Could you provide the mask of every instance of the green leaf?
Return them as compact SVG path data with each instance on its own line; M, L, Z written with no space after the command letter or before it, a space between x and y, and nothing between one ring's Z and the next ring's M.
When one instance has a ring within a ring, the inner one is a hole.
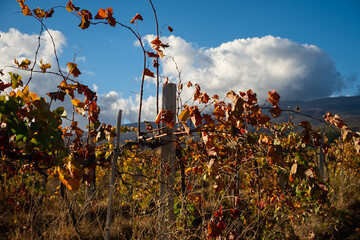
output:
M21 80L22 78L22 76L16 73L8 72L10 76L11 80L12 88L15 89L19 87L19 86L23 86L23 84Z
M53 111L54 114L60 116L62 116L65 111L64 107L59 107Z

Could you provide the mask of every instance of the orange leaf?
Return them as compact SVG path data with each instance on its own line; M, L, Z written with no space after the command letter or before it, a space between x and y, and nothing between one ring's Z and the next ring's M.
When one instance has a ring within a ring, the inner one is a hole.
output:
M81 102L79 99L73 98L75 99L71 99L71 103L72 102L74 106L81 108L84 108L85 107L85 103Z
M30 9L29 9L28 5L25 5L23 9L22 8L22 13L26 16L31 16L32 14Z
M71 2L73 1L70 1L68 2L66 7L67 11L71 12L74 11L79 11L80 8L79 7L75 7L73 3Z
M146 52L148 57L154 57L155 58L160 56L156 53L150 52Z
M155 120L155 124L160 124L161 118L161 116L164 111L162 109L158 114Z
M209 237L216 238L216 237L221 235L222 231L221 230L216 224L213 220L210 220L208 223L208 231L207 233Z
M198 89L195 89L194 96L194 100L193 98L194 101L198 99L201 93L200 92Z
M193 106L190 110L190 112L191 120L195 127L198 127L202 122L202 117L200 113L200 111L199 111L197 106Z
M188 108L185 108L181 113L179 116L179 120L182 122L186 122L187 120L190 116L190 112Z
M207 94L208 93L201 93L200 97L199 102L204 103L205 103L205 104L209 102L210 98Z
M46 14L42 8L41 10L38 6L38 8L33 10L34 15L38 18L44 18Z
M151 44L155 45L156 46L160 46L162 43L157 36L152 42L151 40Z
M175 125L174 120L174 116L175 114L170 110L165 110L167 111L163 111L161 119L162 123L163 122L171 128L173 128Z
M271 165L279 161L280 160L280 156L276 148L272 145L268 148L268 150L267 155L270 163Z
M116 21L114 17L113 16L113 9L110 7L109 7L105 10L107 10L107 15L108 15L107 19L109 23L110 26L115 27L116 23Z
M78 15L82 16L81 23L80 22L79 27L83 29L83 30L88 28L90 25L90 21L92 18L92 14L87 10L84 9L79 12L78 11Z
M53 17L52 16L54 12L54 9L52 8L46 12L45 18Z
M138 13L132 18L133 19L129 22L133 24L133 22L134 24L136 20L141 20L142 21L143 20L142 16Z
M163 86L166 86L167 85L169 81L168 77L165 77L165 80Z
M98 12L95 17L95 19L105 19L107 18L107 14L105 9L100 8Z
M68 173L60 173L59 176L60 179L69 190L73 190L77 191L79 189L80 185L80 181L71 177Z
M42 60L40 60L40 67L42 71L42 73L45 73L47 69L47 68L51 68L51 64L50 63L44 64L43 65Z
M231 100L234 102L239 96L233 91L232 90L228 92L226 96Z
M268 95L269 95L268 101L274 106L275 106L279 103L280 97L280 96L274 89L272 92L268 91Z
M75 63L69 63L68 61L67 66L69 70L69 73L73 75L74 77L78 77L81 73L77 67L77 64Z
M154 77L155 77L155 74L147 68L145 69L144 69L143 73L145 76Z
M275 106L273 107L275 108L270 109L270 112L274 118L276 118L280 116L282 112L282 108L281 110L277 105Z

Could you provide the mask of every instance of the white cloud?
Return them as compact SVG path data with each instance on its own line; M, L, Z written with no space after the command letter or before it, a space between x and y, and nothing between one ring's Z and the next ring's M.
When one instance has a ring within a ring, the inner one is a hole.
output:
M290 40L277 37L269 36L258 38L237 39L213 48L198 48L181 38L172 35L161 40L171 45L164 52L166 56L162 66L164 75L176 80L178 73L172 60L166 57L170 56L174 58L181 72L182 82L198 83L209 95L216 94L224 96L227 91L232 90L237 91L251 89L263 98L267 99L267 91L276 89L284 100L307 100L315 98L327 97L340 92L344 86L343 77L337 71L334 63L326 53L317 46L297 43ZM149 42L156 37L149 35L144 38ZM189 96L189 92L184 95Z
M138 94L134 97L122 98L116 91L111 91L105 94L100 94L99 97L98 103L101 109L100 120L107 123L112 123L116 122L116 118L118 110L122 110L122 114L123 122L137 122L138 118L138 113L140 97ZM155 120L156 114L156 98L153 96L148 96L143 99L142 112L142 120L146 120L151 121Z
M39 35L35 33L33 34L25 34L14 28L10 28L8 32L0 32L0 68L4 68L6 66L15 66L14 61L15 57L20 63L22 59L28 58L32 62L31 65L32 66L38 45L38 39ZM45 74L38 74L34 73L33 78L30 83L30 90L37 93L39 95L44 96L49 91L57 91L56 87L61 80L60 78L53 75ZM51 63L52 67L49 71L57 72L57 64L54 55L53 44L48 33L44 32L41 37L41 46L38 52L37 59L37 65L42 59L43 63ZM61 55L63 47L66 45L66 37L59 31L53 30L49 30L55 42L57 54ZM22 75L24 84L29 80L29 72L16 69L16 68L7 67L4 71L5 76L0 78L4 81L9 81L9 76L6 72L16 72L21 75ZM38 65L34 70L39 70Z

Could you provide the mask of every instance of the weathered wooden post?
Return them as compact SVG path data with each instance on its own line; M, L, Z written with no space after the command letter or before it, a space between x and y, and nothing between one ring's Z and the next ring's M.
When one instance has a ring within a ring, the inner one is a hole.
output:
M160 219L159 234L159 239L169 239L169 236L165 236L165 228L170 230L175 220L174 211L174 201L175 195L174 191L176 171L176 150L175 146L173 142L174 138L173 134L173 129L167 128L162 132L167 134L162 141L166 142L170 142L161 147L161 151L160 188L160 202L159 215ZM173 83L169 83L163 87L162 96L162 110L169 110L174 113L174 117L173 122L176 118L176 84Z
M112 161L111 172L109 188L109 198L108 203L106 220L105 235L105 239L108 240L110 239L110 232L112 219L113 199L114 188L116 173L116 166L119 153L120 139L120 130L121 124L122 110L119 110L117 120L117 134L115 150Z
M87 170L87 174L89 175L92 180L90 183L90 185L86 185L85 192L85 208L86 206L85 215L85 219L86 223L90 223L93 219L94 215L92 209L92 203L95 197L96 191L96 168L94 163L95 159L95 153L92 154L94 155L92 155L86 159L86 163L88 168ZM88 143L93 150L95 150L95 138L89 136L88 139Z
M321 142L321 144L318 149L318 168L320 175L325 182L328 181L328 170L325 161L325 157L324 153L322 149L322 145L324 144L324 137L323 135Z

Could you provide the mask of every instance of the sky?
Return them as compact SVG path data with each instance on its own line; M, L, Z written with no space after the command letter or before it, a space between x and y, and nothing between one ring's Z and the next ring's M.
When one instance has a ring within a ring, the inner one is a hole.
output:
M236 92L251 89L258 94L260 103L267 99L267 92L276 89L284 100L308 100L327 97L360 95L360 0L271 0L226 0L222 1L200 0L171 1L167 0L153 0L157 14L163 43L169 43L170 47L164 50L165 55L161 63L160 75L162 82L166 76L174 83L178 83L178 66L182 82L198 83L210 96L217 94L223 98L230 89ZM113 27L101 24L83 30L77 26L80 20L62 8L55 8L54 16L43 21L54 37L61 67L66 72L66 62L73 62L75 54L78 67L82 73L78 80L90 87L98 93L101 110L100 119L104 122L114 124L118 110L122 108L124 122L133 122L137 120L143 58L141 49L130 31L119 26ZM19 12L20 8L16 0L0 0L2 5L0 12L0 69L13 64L13 58L34 60L40 28L39 22ZM150 49L149 42L155 38L156 30L155 21L151 6L147 0L120 1L112 0L73 0L74 5L91 11L94 17L99 8L113 7L115 19L139 32L147 48ZM144 120L155 120L155 101L156 88L152 78L146 78L142 116ZM61 80L48 75L39 75L31 81L30 90L43 95L50 91L55 91ZM55 69L55 60L49 35L43 34L38 57L51 63ZM31 9L39 7L46 10L56 6L66 6L67 0L25 0ZM145 21L138 21L136 26L129 23L136 13L140 13ZM190 99L194 89L186 89L183 93L183 99ZM7 67L4 72L13 71L15 70ZM8 81L8 76L3 76L2 81ZM173 32L168 31L167 26L174 28Z

